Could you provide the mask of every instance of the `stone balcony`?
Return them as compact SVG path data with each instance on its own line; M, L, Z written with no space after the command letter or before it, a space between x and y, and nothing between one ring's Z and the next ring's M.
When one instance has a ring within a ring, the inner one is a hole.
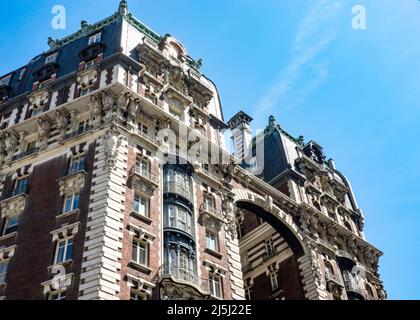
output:
M153 174L148 171L141 170L141 169L135 166L131 169L130 174L130 176L132 180L132 185L133 189L141 193L145 194L152 195L153 193L159 185L159 176Z
M194 271L176 266L163 265L160 269L158 275L158 280L161 284L165 295L162 299L171 300L181 299L192 300L202 300L210 297L209 283L208 279L200 278ZM168 289L170 288L177 288L174 290Z
M207 205L206 206L204 202L200 207L200 214L203 224L208 228L212 229L216 231L220 231L221 227L224 222L224 219L221 210L219 210L213 207Z
M28 199L29 191L27 187L25 188L21 188L8 193L3 193L2 198L0 201L0 205L2 214L2 217L6 217L15 216L21 214L25 208Z

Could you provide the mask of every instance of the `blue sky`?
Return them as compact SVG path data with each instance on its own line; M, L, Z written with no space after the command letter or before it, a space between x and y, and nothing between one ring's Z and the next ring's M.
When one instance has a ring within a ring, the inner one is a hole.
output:
M323 146L328 157L335 159L337 166L351 181L360 206L366 215L366 238L385 253L380 262L380 270L390 299L420 299L420 238L419 234L420 226L420 148L415 145L420 132L419 120L420 116L420 2L416 0L342 0L215 0L209 1L179 0L130 1L129 7L133 14L160 34L170 33L184 43L191 56L204 59L203 72L215 81L220 91L226 119L241 108L255 118L253 129L265 127L269 114L275 115L279 123L292 134L315 140ZM0 75L26 64L34 55L47 50L47 37L60 38L77 30L82 19L94 22L112 14L116 10L119 0L81 0L42 1L15 0L3 3L0 15L0 62ZM51 26L51 8L57 4L64 5L67 13L67 30L53 30ZM367 11L367 30L352 30L352 6L363 4Z

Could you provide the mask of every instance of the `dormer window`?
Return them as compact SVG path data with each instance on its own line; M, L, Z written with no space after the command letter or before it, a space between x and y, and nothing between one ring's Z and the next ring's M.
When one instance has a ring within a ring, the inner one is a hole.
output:
M56 53L50 55L46 57L45 62L45 64L52 63L52 62L56 62L58 55L57 51Z
M11 78L11 75L9 75L0 79L0 86L8 86L10 82Z
M98 33L94 35L89 38L88 46L89 45L91 45L92 44L101 42L101 33Z

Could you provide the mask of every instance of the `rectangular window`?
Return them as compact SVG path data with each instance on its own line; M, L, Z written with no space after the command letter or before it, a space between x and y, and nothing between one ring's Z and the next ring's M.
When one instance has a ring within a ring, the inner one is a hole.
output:
M278 289L278 282L277 273L271 273L270 276L270 280L272 291L277 291Z
M275 251L274 246L273 239L268 239L265 244L266 254L268 257L273 255Z
M178 209L177 216L177 226L182 230L187 231L187 215L186 211L180 208L176 208Z
M65 198L63 212L70 212L75 210L79 208L79 201L80 195L76 193L76 194L67 195Z
M210 274L209 277L209 282L211 295L217 298L222 299L223 297L222 285L222 281L220 277L214 274Z
M51 292L48 297L48 300L65 300L66 298L66 291L60 291L58 292Z
M178 260L179 260L178 264L179 268L179 273L182 279L186 280L186 281L190 280L192 273L191 269L189 267L189 259L187 254L183 251L182 250L179 254Z
M206 230L206 248L207 248L213 251L217 252L219 251L218 244L218 235L212 231Z
M55 54L52 54L46 57L45 62L45 64L52 63L52 62L56 62L58 55L58 53L53 53Z
M252 297L253 292L253 288L252 287L248 287L246 288L245 289L245 299L248 300L253 300Z
M169 227L176 227L175 217L176 215L175 211L175 207L171 205L171 206L168 207L168 215Z
M148 217L149 215L149 199L145 197L138 194L135 194L134 199L133 209L135 213L139 214L143 216Z
M130 300L148 300L148 297L146 293L138 292L131 292L130 296Z
M14 217L10 217L6 218L4 228L3 235L11 234L12 233L16 231L19 223L19 216L12 216Z
M210 196L205 196L204 199L204 209L210 212L212 212L214 207L214 202L213 198L209 197Z
M5 85L9 85L11 79L11 75L9 75L0 79L0 86Z
M138 159L136 162L135 171L137 174L148 177L147 176L150 174L150 169L149 162L145 159Z
M101 33L98 33L94 35L89 38L89 40L88 45L89 45L100 42L101 40Z
M68 239L59 240L57 243L56 251L55 255L54 264L58 264L62 263L66 261L72 260L73 254L73 239L71 238L66 238Z
M83 156L80 156L72 158L70 163L69 170L68 174L70 175L84 170L84 158Z
M79 123L78 132L80 134L81 134L89 130L90 128L89 124L89 120L85 120L87 121L83 121Z
M20 178L16 180L15 187L13 193L13 195L17 195L22 194L27 192L28 181L27 177L23 177L25 178Z
M137 262L135 263L147 266L148 264L148 244L145 243L141 241L135 240L134 239L132 246L132 261Z
M239 220L237 223L237 231L238 237L239 239L243 237L245 234L245 229L244 224L242 220Z
M8 266L8 262L0 262L0 284L1 284L6 282L6 275Z

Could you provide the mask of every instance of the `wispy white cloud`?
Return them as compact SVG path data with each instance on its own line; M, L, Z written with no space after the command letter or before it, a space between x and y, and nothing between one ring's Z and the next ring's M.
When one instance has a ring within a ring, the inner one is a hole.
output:
M297 106L302 103L307 96L327 79L329 60L322 55L335 39L336 33L332 23L340 14L344 5L333 0L318 0L310 9L308 13L301 22L296 33L290 53L291 58L289 63L285 69L281 71L277 80L260 100L257 106L254 117L258 122L258 117L265 117L268 112L280 103L289 107Z

